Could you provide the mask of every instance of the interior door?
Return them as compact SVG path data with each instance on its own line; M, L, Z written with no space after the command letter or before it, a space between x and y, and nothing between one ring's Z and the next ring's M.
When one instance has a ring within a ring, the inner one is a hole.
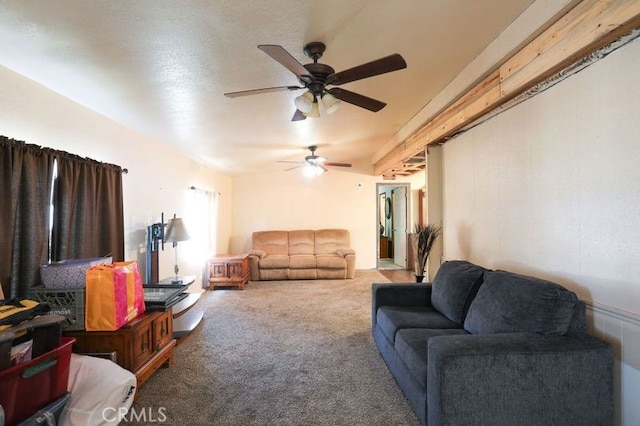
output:
M394 251L394 263L404 268L407 266L407 191L405 186L393 188L392 193L393 241Z

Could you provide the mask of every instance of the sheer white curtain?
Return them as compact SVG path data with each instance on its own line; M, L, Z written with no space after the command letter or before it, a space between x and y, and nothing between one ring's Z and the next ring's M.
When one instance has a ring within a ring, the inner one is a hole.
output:
M207 259L217 252L217 234L218 214L220 194L219 193L192 187L188 199L188 207L185 217L191 238L189 258L196 264L204 267Z

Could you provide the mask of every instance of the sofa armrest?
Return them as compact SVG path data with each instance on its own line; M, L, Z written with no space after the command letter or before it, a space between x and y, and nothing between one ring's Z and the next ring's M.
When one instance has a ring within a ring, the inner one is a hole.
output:
M355 255L356 251L350 248L340 248L336 250L336 254L341 257L346 257L349 255Z
M249 256L254 256L260 258L262 258L266 256L267 254L265 251L256 249L252 249L249 253Z
M259 267L259 260L261 257L256 253L251 253L254 251L252 250L253 251L249 253L248 258L250 276L250 280L252 281L256 281L260 280Z
M376 326L376 316L378 308L382 306L426 306L430 305L431 293L432 288L430 283L396 284L388 284L374 283L372 286L372 327Z
M611 345L587 334L556 336L544 336L533 333L501 333L497 334L439 336L431 338L428 343L427 394L428 424L521 424L525 419L535 424L613 424L613 377L614 359Z
M355 276L355 271L356 253L354 249L348 248L341 248L336 250L336 254L344 258L346 262L346 268L347 268L345 276L348 279L353 279Z

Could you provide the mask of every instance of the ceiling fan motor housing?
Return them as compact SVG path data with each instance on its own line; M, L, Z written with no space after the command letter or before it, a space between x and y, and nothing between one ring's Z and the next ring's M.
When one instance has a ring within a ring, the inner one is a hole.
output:
M313 76L314 80L310 82L307 82L300 80L302 84L306 87L317 97L321 96L324 91L325 87L325 83L328 76L334 74L335 72L333 68L327 65L319 63L311 63L303 65Z
M315 156L315 152L317 148L317 146L311 146L307 148L311 151L311 155L305 157L305 161L313 165L323 164L326 160L326 158L316 155Z

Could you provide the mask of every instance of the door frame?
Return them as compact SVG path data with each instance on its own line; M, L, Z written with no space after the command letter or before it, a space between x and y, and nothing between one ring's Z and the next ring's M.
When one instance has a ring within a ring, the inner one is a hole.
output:
M379 219L381 211L384 211L384 206L380 205L381 201L380 192L387 192L387 198L390 197L391 191L393 188L402 187L406 188L407 197L405 199L405 209L407 229L407 235L409 232L410 214L410 202L411 186L409 182L398 182L388 183L385 182L381 183L376 183L376 217L377 219L375 223L376 247L376 269L380 269L380 223ZM409 239L407 237L407 250L408 248L408 243Z

